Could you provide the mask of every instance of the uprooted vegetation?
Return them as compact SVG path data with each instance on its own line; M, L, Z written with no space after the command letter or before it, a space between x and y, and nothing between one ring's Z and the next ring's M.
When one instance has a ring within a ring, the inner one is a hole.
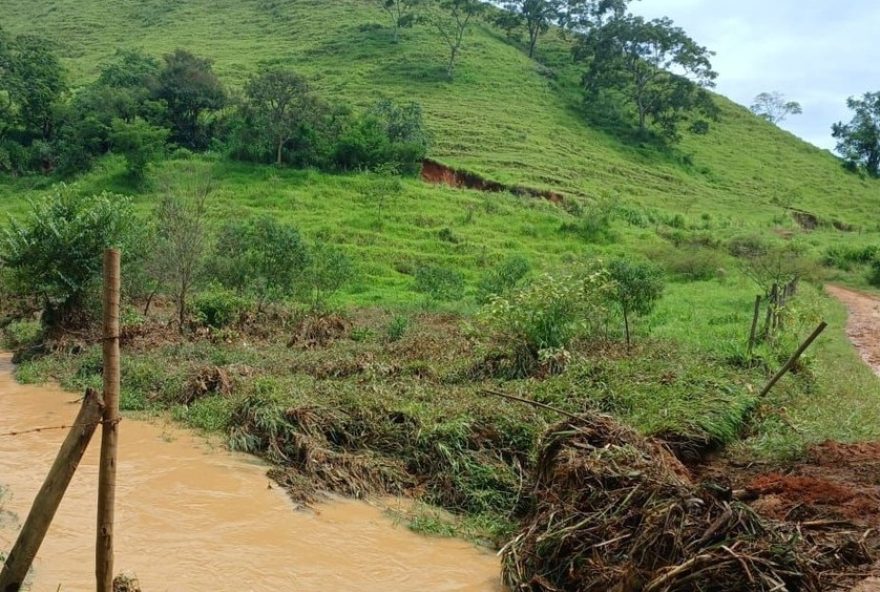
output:
M873 559L868 547L870 530L841 525L834 529L764 519L744 503L735 500L732 491L707 483L693 485L686 470L662 445L645 439L606 416L587 415L552 426L544 440L535 472L534 503L521 530L503 550L504 578L512 590L591 592L611 590L639 590L654 592L713 590L747 591L844 589L861 574L867 574Z

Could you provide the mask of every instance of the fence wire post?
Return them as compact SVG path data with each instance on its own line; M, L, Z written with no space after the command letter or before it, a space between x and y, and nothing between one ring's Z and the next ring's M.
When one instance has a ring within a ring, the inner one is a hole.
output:
M119 327L120 277L120 251L108 248L104 255L104 277L103 360L104 366L103 381L105 406L104 410L99 474L96 552L96 570L97 592L112 592L114 555L113 544L118 435L120 378Z

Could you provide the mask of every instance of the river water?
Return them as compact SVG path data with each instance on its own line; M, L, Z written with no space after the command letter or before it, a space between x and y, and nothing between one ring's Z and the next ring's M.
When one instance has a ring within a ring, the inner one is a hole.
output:
M498 558L459 540L422 537L394 524L381 509L358 501L333 501L319 505L314 511L296 511L286 495L265 477L266 466L251 456L231 453L169 423L125 419L121 425L116 518L116 569L136 575L144 592L183 591L412 592L499 592ZM94 550L99 429L68 491L35 563L31 589L38 592L76 592L94 590ZM0 438L0 485L5 489L0 505L0 550L8 551L63 438L63 430ZM9 355L0 355L0 432L70 423L78 409L77 396L53 386L28 386L16 384Z

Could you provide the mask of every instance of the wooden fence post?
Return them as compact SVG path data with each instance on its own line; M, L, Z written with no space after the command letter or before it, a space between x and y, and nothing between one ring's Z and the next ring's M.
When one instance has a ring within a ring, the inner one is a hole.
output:
M827 323L823 321L796 351L779 371L775 374L758 395L758 400L763 399L775 385L792 367L804 352L827 327Z
M762 297L761 295L757 295L755 301L754 312L752 321L748 346L748 357L751 359L753 348L755 343L757 327L760 314L760 308Z
M0 578L0 592L18 592L38 551L73 476L103 415L104 405L102 398L96 391L88 388L81 408L70 431L66 437L52 466L35 500L14 546L5 561Z
M112 592L114 555L113 548L115 495L117 460L120 377L119 329L120 275L120 251L108 248L104 256L104 293L103 360L104 364L103 383L105 404L99 470L96 563L97 592Z

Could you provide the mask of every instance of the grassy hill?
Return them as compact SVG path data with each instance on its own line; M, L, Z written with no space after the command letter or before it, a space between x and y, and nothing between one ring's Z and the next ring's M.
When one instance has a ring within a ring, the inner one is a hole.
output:
M880 185L844 172L836 158L751 115L746 109L718 96L721 118L706 136L688 136L672 150L637 144L589 123L577 86L579 75L563 42L547 34L534 61L488 26L478 25L469 36L455 82L444 79L445 49L425 27L404 31L401 43L393 46L381 12L364 0L34 0L0 0L3 27L13 33L35 33L56 41L74 87L88 83L118 47L137 47L157 56L181 46L213 59L219 76L234 90L263 62L287 65L310 77L320 94L366 108L382 96L420 101L433 138L430 156L498 181L561 192L570 205L562 207L537 199L440 187L407 178L390 194L388 180L371 174L336 175L233 163L213 154L158 163L143 188L128 187L119 161L110 156L76 182L78 191L132 193L141 211L148 211L163 187L190 169L210 170L218 185L210 206L215 223L264 212L295 224L309 237L324 236L352 253L362 277L338 298L339 306L413 314L427 335L434 321L422 319L421 297L412 291L414 268L430 262L454 267L466 275L469 296L442 311L467 315L477 308L471 296L479 276L509 253L525 254L537 270L555 270L592 258L634 253L656 261L674 277L658 309L638 330L652 335L636 356L591 351L569 372L547 381L514 381L506 387L576 411L593 405L626 419L647 433L707 434L724 443L737 438L741 413L771 368L740 366L757 286L742 274L725 241L747 233L799 244L814 264L815 284L803 288L804 330L822 315L833 325L811 356L810 371L786 379L760 409L744 450L781 456L798 452L807 443L827 438L880 438L880 384L845 341L843 308L821 295L822 280L864 283L864 269L841 270L817 266L830 246L858 247L880 243ZM331 381L281 346L269 346L259 357L247 343L209 347L166 347L131 362L127 399L133 409L145 406L154 392L181 387L188 367L179 366L160 387L144 378L179 364L224 363L242 359L273 378L271 391L302 405L338 405L348 409L364 403L358 375ZM411 378L371 390L371 405L404 411L436 426L446 437L462 428L461 416L486 418L488 403L477 395L479 386ZM97 376L84 361L66 358L27 366L22 376L34 379L57 376L78 387ZM431 365L433 376L457 376L478 353L457 329L449 337L461 359L451 359L429 349L420 363ZM180 416L202 427L228 427L237 407L226 399L210 398L202 404L178 408ZM46 193L54 179L0 179L3 210L21 212L26 199ZM613 213L613 238L593 243L563 228L590 218L604 207ZM394 365L393 352L354 340L328 357L376 356ZM504 422L536 422L532 415L494 407ZM806 230L794 219L792 209L812 213L819 226ZM383 330L368 312L363 325L375 333ZM708 276L688 277L688 265L708 269ZM293 368L293 376L277 376L276 367ZM530 423L526 432L534 437L542 423Z

